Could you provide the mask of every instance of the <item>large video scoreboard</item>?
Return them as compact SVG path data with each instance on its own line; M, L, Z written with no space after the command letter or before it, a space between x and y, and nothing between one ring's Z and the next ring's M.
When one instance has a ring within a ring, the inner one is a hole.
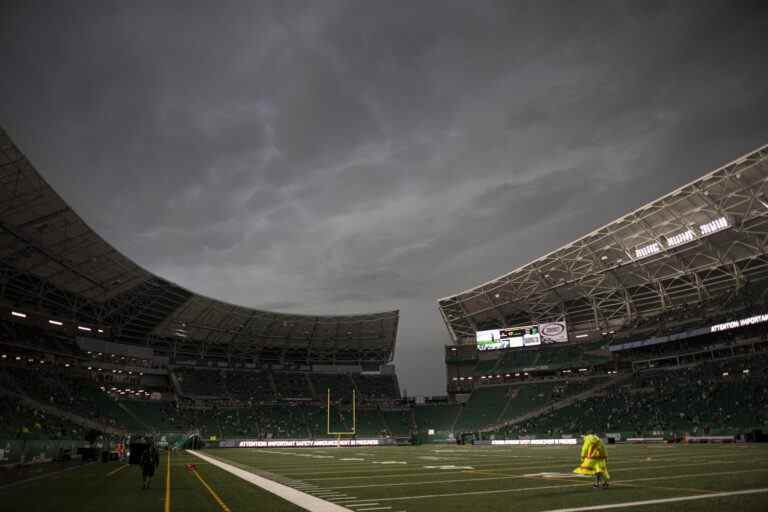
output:
M568 342L567 328L565 322L550 322L533 325L510 327L476 332L476 341L478 350L495 350L509 348L535 346L545 344Z

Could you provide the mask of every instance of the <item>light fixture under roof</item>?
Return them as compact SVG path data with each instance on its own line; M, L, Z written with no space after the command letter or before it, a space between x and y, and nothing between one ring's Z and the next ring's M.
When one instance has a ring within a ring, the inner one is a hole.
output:
M653 243L640 247L635 250L635 257L639 259L639 258L643 258L659 253L661 250L660 244L654 241Z
M686 243L694 240L696 234L690 229L682 232L665 238L668 247L675 247Z
M699 228L702 235L709 235L724 229L729 226L728 219L725 217L721 217L710 222L700 225Z

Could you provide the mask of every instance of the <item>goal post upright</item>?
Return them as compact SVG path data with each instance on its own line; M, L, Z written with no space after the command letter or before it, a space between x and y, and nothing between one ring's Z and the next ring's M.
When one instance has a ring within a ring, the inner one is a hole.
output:
M326 417L327 435L336 435L339 440L342 435L356 435L356 389L352 389L352 431L331 431L331 392L330 388L327 388L326 411Z

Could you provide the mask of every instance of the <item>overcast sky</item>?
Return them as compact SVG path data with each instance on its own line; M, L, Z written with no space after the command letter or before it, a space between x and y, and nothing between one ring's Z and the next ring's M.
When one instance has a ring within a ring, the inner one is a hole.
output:
M508 1L271 1L180 3L185 7L134 2L3 2L0 12L0 121L46 179L101 235L143 266L194 291L243 305L300 313L369 312L399 308L401 317L396 359L401 385L411 394L444 394L443 347L449 341L435 299L467 289L538 257L768 141L768 13L765 2L514 2Z

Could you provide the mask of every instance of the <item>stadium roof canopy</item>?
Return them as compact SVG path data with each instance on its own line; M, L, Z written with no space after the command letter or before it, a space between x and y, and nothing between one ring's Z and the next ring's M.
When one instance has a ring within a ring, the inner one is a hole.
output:
M455 343L473 342L476 331L548 321L568 321L570 334L621 328L637 318L734 293L745 284L768 279L768 146L764 146L578 239L507 274L471 289L438 301L440 311Z
M50 186L4 132L0 128L0 301L14 308L32 308L60 319L109 327L113 341L150 346L169 356L245 357L260 362L303 364L385 364L393 359L399 317L399 311L339 316L297 315L258 310L223 302L191 292L144 269L114 248L89 227Z

